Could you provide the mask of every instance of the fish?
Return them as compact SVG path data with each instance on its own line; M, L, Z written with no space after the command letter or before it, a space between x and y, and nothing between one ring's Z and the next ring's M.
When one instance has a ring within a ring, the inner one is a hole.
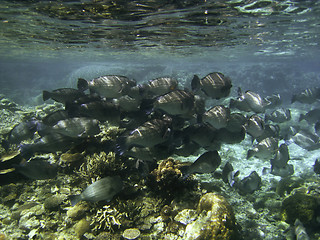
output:
M163 119L153 119L144 123L140 126L135 129L128 134L126 133L118 137L117 141L116 152L122 155L127 150L128 150L134 146L143 147L152 147L158 144L165 142L170 139L171 131L171 118L165 118Z
M202 122L208 123L209 124L215 129L220 129L226 127L228 123L228 121L230 117L230 109L225 107L221 105L216 105L205 112L201 117Z
M21 141L26 140L32 138L37 130L37 128L39 121L35 119L31 119L33 120L25 121L24 121L14 126L10 132L9 131L7 139L8 143L9 144L19 144Z
M42 123L46 125L51 126L55 125L58 121L63 120L69 118L69 115L67 111L65 110L58 110L56 111L51 113L46 116L42 119Z
M113 98L113 103L118 107L121 112L127 112L138 111L140 110L140 106L141 100L138 98L133 98L128 95L125 95L118 98L114 99Z
M292 138L293 142L299 146L307 150L314 150L320 148L319 137L319 136L307 130L301 130L295 134Z
M111 201L113 197L121 191L123 187L123 183L120 177L121 176L108 176L96 181L88 186L81 194L77 195L72 195L69 197L72 206L76 205L76 204L81 201L96 202L107 200L105 201Z
M280 137L280 127L279 125L269 124L265 124L265 127L263 133L258 137L256 139L258 142L263 140L264 139L268 137L271 137L279 139Z
M288 162L290 158L289 154L288 145L284 143L280 145L279 150L278 148L276 152L274 158L270 160L271 166L271 174L283 177L286 177L291 175L295 172L294 171L293 165L289 164L288 163Z
M185 175L188 176L191 174L197 173L200 174L208 173L212 173L218 168L221 163L221 159L218 152L216 150L214 151L208 151L204 153L199 157L198 157L196 161L194 162L189 166L188 167L185 172Z
M282 100L280 94L273 94L273 95L265 97L264 100L264 105L266 109L272 109L276 107L281 105L282 104Z
M119 108L112 102L104 100L100 100L102 101L95 101L78 105L79 104L67 104L66 106L66 110L67 110L70 117L86 117L94 119L96 119L103 122L106 121L111 122L109 123L119 124L120 120L120 113L121 115Z
M261 178L256 171L254 171L250 173L250 175L244 178L236 185L240 191L241 193L250 194L259 189L260 189L261 185Z
M42 136L50 134L59 134L70 137L75 138L79 137L80 138L84 138L95 135L99 133L100 133L99 122L98 120L84 117L74 117L76 118L71 118L58 121L55 125L51 126L47 126L43 124L38 127L38 132L40 136Z
M315 132L319 137L320 135L320 121L319 121L317 123L316 121L314 128Z
M317 109L314 109L310 111L305 114L300 114L299 121L300 123L302 120L306 120L309 124L314 124L320 120L320 109L316 108Z
M229 131L229 129L227 128L222 128L216 131L216 140L223 143L232 144L239 143L243 140L245 139L246 133L244 126L237 131Z
M37 180L51 179L57 177L58 167L56 164L52 164L45 160L41 159L31 159L33 160L23 162L18 165L14 164L13 165L16 171L30 179Z
M251 116L250 116L244 126L246 130L246 132L254 138L258 138L258 137L262 136L265 130L265 123L263 119L259 116L255 114Z
M44 90L43 93L43 101L45 101L49 99L52 99L58 102L65 104L68 102L72 102L79 98L86 96L84 92L77 89L69 88L61 88L51 91L52 92Z
M51 153L59 151L64 151L68 150L73 146L81 143L84 140L81 138L73 138L63 135L56 133L54 134L49 134L42 137L36 140L35 141L34 143L30 144L20 144L19 147L20 154L24 157L27 158L31 156L35 153Z
M248 159L254 156L261 159L265 160L269 160L274 157L278 148L278 140L274 138L270 137L269 137L267 138L266 138L254 145L253 149L248 150L247 155L247 159Z
M152 80L149 80L147 84L145 84L139 85L140 89L140 93L143 97L147 98L151 98L163 95L175 90L177 90L178 85L178 81L176 79L169 77L160 77Z
M291 103L298 102L307 104L311 104L315 102L319 99L320 99L320 88L315 87L313 88L308 88L301 92L296 94L293 94L291 101Z
M152 147L141 147L135 146L129 149L123 154L124 156L136 158L143 161L150 162L156 162L157 160L164 159L168 157L172 154L173 150L168 146L160 144Z
M157 98L157 99L153 104L154 110L160 110L170 115L176 116L178 115L182 115L186 116L191 115L194 113L194 109L195 103L194 94L190 92L182 90L176 90L168 93Z
M203 78L201 79L196 75L195 74L193 78L191 84L192 91L195 91L200 90L205 93L205 95L213 99L219 99L227 97L230 93L231 88L232 86L231 79L227 77L225 77L222 73L218 72L214 72L207 75Z
M265 114L265 121L269 121L269 120L276 123L282 123L291 120L291 113L290 109L278 108L280 109L275 110L270 114Z
M297 218L294 223L294 231L296 236L296 240L308 240L310 239L307 233L305 228L300 220Z
M106 75L96 78L95 78L90 81L88 81L82 78L80 78L79 77L77 86L80 91L84 91L88 89L90 90L90 93L96 93L100 95L101 96L108 98L117 98L127 94L130 90L130 88L136 86L136 82L124 76L114 75Z
M227 124L226 129L231 132L237 132L242 131L242 129L247 121L247 117L240 113L231 113L229 116Z
M316 174L320 174L320 161L317 159L316 158L314 165L313 164L313 169Z
M293 173L294 175L294 168L292 164L287 164L286 166L279 168L281 167L271 167L271 171L270 173L277 176L281 176L283 178L291 176Z
M222 171L222 180L226 183L228 183L232 188L237 181L237 177L239 176L240 172L238 171L234 171L234 169L230 162L227 162L223 168Z
M266 103L265 101L259 94L252 91L248 90L244 93L242 92L241 88L238 88L238 97L236 100L232 99L230 101L230 108L237 108L240 110L249 112L250 111L257 113L264 113L265 111L265 107Z

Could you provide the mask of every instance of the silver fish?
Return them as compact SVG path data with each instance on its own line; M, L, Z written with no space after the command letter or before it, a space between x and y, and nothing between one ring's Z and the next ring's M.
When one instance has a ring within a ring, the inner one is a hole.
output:
M291 120L291 113L290 109L278 108L280 109L278 109L274 111L270 114L265 114L265 121L271 120L272 121L278 123L282 123Z
M41 129L38 129L38 133L42 136L49 134L52 134L57 133L65 136L77 138L78 137L84 138L98 134L100 131L99 125L99 121L97 120L83 117L79 118L77 117L75 118L71 118L58 121L56 124L51 127L49 126L42 126Z
M306 130L302 130L298 132L292 137L292 139L294 142L294 143L307 150L314 150L319 148L320 146L319 140L319 136Z
M291 103L298 102L302 103L311 104L320 99L320 88L309 88L297 94L295 94L292 96Z
M245 128L247 133L251 135L253 138L257 138L261 136L264 132L265 128L265 124L261 117L257 115L252 115L252 116L248 118L247 122L245 124Z
M299 122L303 120L306 120L309 124L313 124L320 120L320 109L314 109L310 111L305 114L301 114L299 118Z
M216 151L209 151L204 153L201 156L187 168L186 174L189 175L195 173L203 174L204 173L212 173L218 168L221 163L221 159L218 152Z
M238 108L239 110L246 111L252 111L256 113L264 113L265 111L265 107L266 103L265 101L259 94L249 90L244 93L241 90L241 88L238 88L238 95L239 97L235 100L230 101L230 107L233 108Z
M280 105L281 105L282 101L282 100L279 94L273 94L273 95L265 97L264 100L265 104L265 108L267 109L274 108Z
M243 115L240 113L231 113L228 120L226 128L230 131L233 132L237 132L241 131L247 120L247 118Z
M171 92L170 92L157 98L153 105L155 110L161 110L171 115L192 115L194 112L195 100L194 95L190 92L182 90L176 90Z
M274 138L270 137L264 139L258 143L254 145L253 149L248 150L247 156L247 160L248 159L254 156L264 160L269 160L274 157L278 148L278 140Z
M283 177L286 177L291 175L295 172L294 171L293 165L289 164L288 165L289 158L290 160L289 152L287 144L281 144L279 148L276 152L275 157L270 161L271 165L271 174Z
M156 145L164 142L168 140L171 134L171 119L154 119L146 122L137 128L132 131L128 134L125 134L119 137L117 141L117 150L121 156L126 150L127 150L134 146L145 147L152 147Z
M95 182L90 185L79 195L74 195L70 196L71 203L73 206L82 200L92 202L96 202L105 200L109 201L118 193L122 190L123 186L122 180L121 180L120 176L116 176L112 177L109 176L101 179Z
M126 94L130 91L130 88L135 86L136 82L124 76L112 75L105 75L107 76L102 76L94 79L90 81L80 78L78 80L78 89L83 91L87 89L88 89L92 92L98 93L101 96L108 98L116 98Z
M125 95L113 100L113 103L122 111L126 112L137 111L140 109L140 105L141 101L139 98L134 98L128 95Z
M227 108L221 105L217 105L206 111L202 116L202 121L206 123L209 123L212 127L216 129L220 129L226 127L228 123L228 121L230 117L230 109Z
M60 88L62 89L57 89L50 92L45 90L43 92L43 100L45 101L51 98L52 99L58 102L65 104L68 102L72 102L81 97L85 96L85 94L83 91L71 88Z
M140 91L143 96L148 97L153 97L163 95L172 91L176 90L178 85L178 81L176 79L169 77L160 77L149 81L148 84L146 84L140 85Z
M222 73L218 72L213 72L201 79L196 75L194 75L194 77L191 83L191 87L193 91L196 91L200 89L209 97L213 98L214 99L218 99L226 97L230 94L230 90L232 86L232 84L230 78L224 76Z

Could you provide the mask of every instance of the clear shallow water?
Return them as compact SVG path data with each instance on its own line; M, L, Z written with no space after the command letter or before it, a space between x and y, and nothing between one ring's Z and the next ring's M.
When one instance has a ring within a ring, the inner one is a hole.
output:
M214 71L220 71L232 79L233 85L231 96L236 97L237 86L245 90L250 89L264 96L280 92L286 107L293 93L309 87L318 86L320 81L319 41L320 37L320 1L156 1L29 1L0 1L0 93L20 104L42 105L42 90L76 86L77 78L82 77L88 79L106 74L121 74L142 82L161 76L172 76L177 78L181 86L190 87L190 82L194 74L202 76ZM262 162L258 158L245 161L246 151L253 145L248 139L240 144L224 146L221 152L225 163L229 151L234 159L233 166L241 171L241 178L246 176L253 170L257 169L262 176L262 167L270 167L268 163ZM234 195L234 191L229 188L225 193L235 205L239 222L246 232L255 232L246 217L247 211L241 216L240 211L246 208L255 211L252 205L261 192L273 192L272 182L280 179L266 174L263 178L263 191L255 193L254 197ZM309 152L294 145L290 145L291 163L295 165L295 177L304 174L312 176L312 167L318 151ZM275 226L279 218L269 217L268 209L255 214L257 219L255 223L261 223L261 229L267 225L272 230L265 230L266 239L282 239L273 237L273 231L282 232L281 228ZM294 105L295 116L289 124L297 124L299 113L304 113L312 106Z

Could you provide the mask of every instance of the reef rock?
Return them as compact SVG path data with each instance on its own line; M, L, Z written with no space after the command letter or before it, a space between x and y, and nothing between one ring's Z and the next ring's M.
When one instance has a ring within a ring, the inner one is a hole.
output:
M236 226L235 217L231 206L224 197L214 193L207 193L200 199L197 210L198 216L195 221L190 222L186 227L185 232L183 239L188 240L221 240L226 240L239 239L238 231Z

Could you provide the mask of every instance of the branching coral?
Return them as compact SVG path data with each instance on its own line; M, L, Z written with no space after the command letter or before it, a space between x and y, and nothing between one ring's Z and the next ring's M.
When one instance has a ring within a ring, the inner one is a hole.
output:
M127 214L125 213L120 213L115 207L111 208L110 205L106 205L102 207L104 208L98 210L90 225L94 226L92 231L98 232L103 230L104 231L106 230L114 232L115 227L119 229L121 226L121 221L123 218L127 218Z

